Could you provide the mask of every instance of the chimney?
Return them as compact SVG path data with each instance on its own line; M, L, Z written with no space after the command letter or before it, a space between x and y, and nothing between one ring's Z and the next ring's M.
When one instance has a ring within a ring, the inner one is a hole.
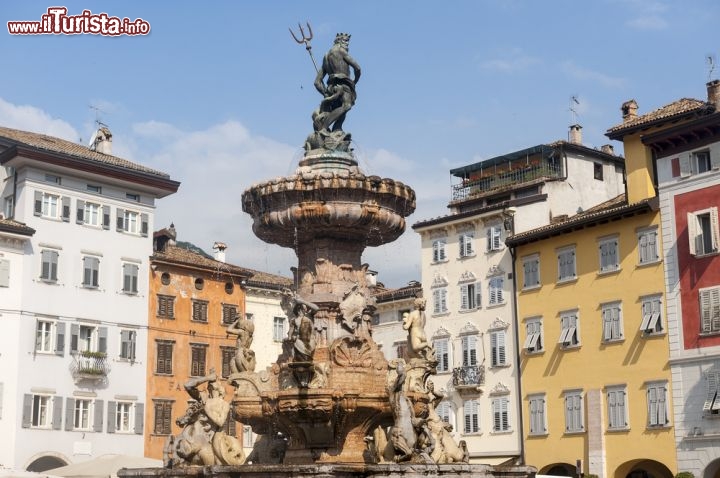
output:
M615 156L613 145L609 144L606 144L601 146L601 152L611 155Z
M579 124L575 124L570 126L568 135L569 141L572 144L582 145L582 134L581 129L583 128Z
M225 243L219 242L215 242L213 246L215 260L224 263L226 259L225 256L225 250L227 249L227 245Z
M92 150L103 154L110 155L112 154L112 134L107 126L100 126L91 140L89 147Z
M711 81L706 84L707 88L707 101L715 106L716 111L720 111L720 80L715 79Z
M621 107L623 121L624 123L632 120L637 117L638 104L633 98L631 100L624 102Z

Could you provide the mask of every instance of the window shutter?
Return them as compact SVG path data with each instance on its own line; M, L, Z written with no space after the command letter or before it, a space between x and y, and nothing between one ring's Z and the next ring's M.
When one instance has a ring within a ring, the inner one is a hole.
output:
M92 285L92 258L88 257L83 257L83 285L88 286Z
M41 271L40 278L48 280L51 278L50 271L50 265L51 267L50 260L51 262L50 253L52 251L44 250L41 253Z
M652 232L647 234L648 238L648 260L652 261L653 260L657 260L659 257L657 243L657 232Z
M647 390L648 418L649 416L648 425L653 426L658 425L658 404L657 389L654 387L649 387Z
M461 295L461 310L465 310L469 309L468 285L463 285L460 287Z
M697 255L697 251L696 247L697 243L696 239L698 234L696 216L691 213L687 213L687 225L689 244L689 253L692 255Z
M98 352L107 353L107 337L108 331L107 327L98 327Z
M37 216L41 216L42 214L42 205L43 193L39 191L35 191L34 194L34 215Z
M55 354L59 356L64 356L65 334L65 323L61 322L55 322Z
M711 304L711 290L704 290L699 292L700 307L701 317L701 332L708 333L712 331Z
M498 335L498 360L500 365L506 365L506 351L505 336L505 332L500 332Z
M84 222L84 208L85 202L81 200L77 199L76 214L76 223L81 224L85 223Z
M0 259L0 287L9 287L10 271L10 261L6 259Z
M74 353L78 352L79 332L79 325L77 324L71 324L71 342L70 353Z
M712 207L709 212L711 229L712 247L712 252L717 252L719 248L720 244L720 222L718 216L718 211L717 207Z
M134 407L135 409L135 413L134 430L135 434L143 435L144 425L144 403L135 403Z
M74 426L74 416L75 400L72 398L67 398L66 401L65 431L69 431L73 430Z
M706 400L703 406L703 411L708 412L712 410L714 401L715 401L718 389L718 374L714 372L707 372L707 395Z
M52 406L53 410L52 417L52 429L56 430L60 430L62 427L62 397L58 396L54 396L52 399Z
M720 330L720 288L714 288L709 291L710 301L710 312L711 330L716 332Z
M481 284L482 283L479 282L475 283L475 307L479 309L482 305Z
M24 428L29 428L31 425L32 412L33 394L23 394L23 407L22 422L21 426Z
M56 282L58 278L57 274L59 253L56 251L50 251L50 279Z
M103 216L102 223L103 229L109 229L111 220L110 215L110 206L103 206L102 208L102 212Z
M439 260L439 245L438 241L434 241L432 246L433 262L438 262Z
M148 214L141 214L141 234L144 238L148 236L149 222L149 218Z
M680 155L680 174L682 178L687 177L692 174L691 153Z
M487 252L492 251L493 241L493 239L492 228L488 228L486 231L487 245Z
M94 400L93 432L102 432L103 424L104 409L104 404L102 400Z
M116 227L117 231L124 231L125 227L124 220L124 209L120 208L117 208L116 211L117 216L116 217Z
M117 407L117 403L114 401L108 401L107 418L107 428L106 433L115 433L116 419Z
M65 222L69 222L71 213L71 209L70 205L71 201L71 198L63 195L62 200L62 220Z
M612 313L611 309L607 308L602 310L603 320L603 337L606 341L612 339Z
M496 398L491 403L492 412L493 418L493 431L501 431L501 422L500 415L499 402Z

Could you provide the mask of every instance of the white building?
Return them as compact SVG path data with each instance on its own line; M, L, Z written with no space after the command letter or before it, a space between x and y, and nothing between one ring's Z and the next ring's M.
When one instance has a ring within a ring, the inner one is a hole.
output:
M147 232L152 230L155 200L176 192L179 185L166 174L110 155L111 133L105 128L100 128L91 148L52 137L0 127L0 189L6 215L36 231L26 239L4 236L2 254L12 257L2 263L10 277L6 287L0 285L0 322L4 334L0 335L0 435L4 440L0 452L0 465L17 469L44 470L109 453L143 454L143 419L146 373L148 261L153 243Z
M373 289L373 296L376 302L376 311L373 321L372 335L374 340L378 345L388 361L404 357L407 346L408 332L402 328L403 314L408 313L413 309L414 298L422 296L422 285L416 281L411 281L407 286L395 289L387 289L380 284Z
M520 461L522 454L521 392L519 385L517 326L514 308L515 286L514 260L504 243L508 234L542 226L617 196L623 192L623 161L607 147L600 151L581 145L580 126L571 126L571 140L536 146L452 170L451 174L462 181L453 186L449 215L415 223L412 228L421 235L422 284L427 303L427 335L433 342L439 362L435 387L447 395L438 407L438 413L453 426L455 441L466 440L472 463L500 464Z

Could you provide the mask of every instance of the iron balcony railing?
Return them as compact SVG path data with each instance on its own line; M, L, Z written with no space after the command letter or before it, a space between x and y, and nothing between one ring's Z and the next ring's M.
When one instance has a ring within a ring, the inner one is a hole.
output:
M71 366L71 373L76 377L101 379L107 376L109 369L109 365L107 361L107 354L103 352L85 351L81 351L73 356L74 360Z
M464 366L453 368L453 385L455 388L464 387L474 387L485 384L485 367L482 365L474 365L472 366Z
M497 174L493 172L486 177L472 180L468 179L458 184L452 186L452 201L468 199L491 191L505 188L513 185L517 185L535 180L541 178L557 178L562 177L562 166L558 164L543 162L538 164L529 164L512 170Z

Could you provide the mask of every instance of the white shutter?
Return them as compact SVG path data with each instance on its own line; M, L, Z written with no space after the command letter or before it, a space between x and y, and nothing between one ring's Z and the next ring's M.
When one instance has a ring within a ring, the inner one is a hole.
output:
M714 402L716 399L718 388L718 373L714 372L707 372L707 393L706 400L703 406L703 411L708 412L713 409Z
M697 255L697 250L696 248L698 232L697 221L696 216L692 213L687 213L687 225L689 244L689 251L691 255Z
M654 426L658 425L658 405L657 388L653 386L648 388L647 392L648 414L649 419L648 422L650 426Z
M461 310L465 310L469 309L468 285L461 285L460 289L461 295Z
M477 282L476 284L475 282L475 308L480 308L482 304L481 286L481 282Z
M712 252L717 252L719 248L720 244L720 228L718 216L718 211L717 207L712 207L709 212L710 220L712 244Z
M612 339L612 313L611 309L607 308L602 310L603 322L603 338L607 341Z
M684 154L680 155L680 163L681 177L687 177L692 174L691 155L689 152L688 154Z
M648 239L648 261L653 261L659 258L658 252L657 239L657 232L653 231L647 234Z
M712 331L711 304L711 294L712 290L703 290L699 292L700 309L701 321L701 333L709 333Z
M720 331L720 287L714 288L709 291L710 299L710 315L711 329L715 332Z

